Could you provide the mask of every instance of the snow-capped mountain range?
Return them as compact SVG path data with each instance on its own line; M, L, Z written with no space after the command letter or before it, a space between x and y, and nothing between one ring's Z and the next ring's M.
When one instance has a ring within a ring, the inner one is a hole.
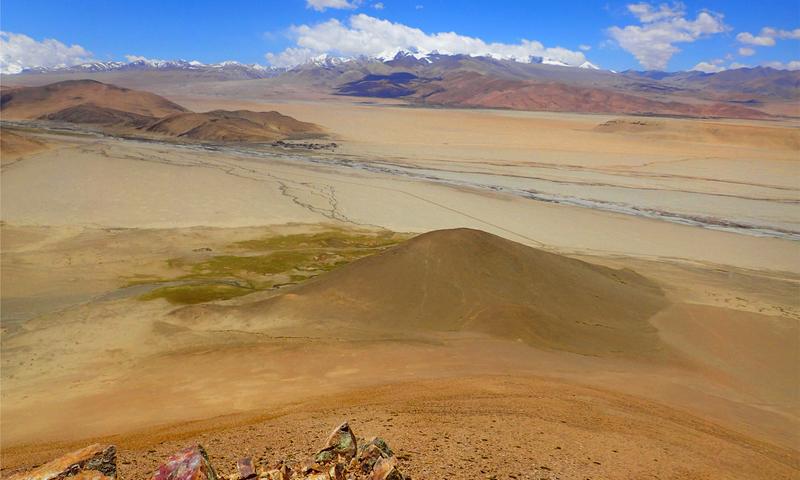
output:
M63 65L52 67L36 67L24 69L20 73L42 73L61 72L65 73L80 72L99 72L122 71L153 70L183 70L206 71L229 71L236 70L246 72L252 72L254 76L265 77L273 75L284 70L284 69L256 64L245 64L234 61L228 61L212 64L205 64L199 61L171 60L135 59L127 62L111 61L105 62L99 61L70 66Z
M426 52L403 50L397 50L382 53L373 57L362 57L358 59L350 57L340 57L323 54L311 58L304 64L292 68L301 68L308 65L326 67L331 67L358 60L389 62L405 59L413 59L427 64L435 63L438 59L449 58L457 55L442 54L436 51ZM585 61L578 65L571 65L554 58L538 56L529 56L524 58L510 57L498 57L489 55L485 57L497 60L509 60L521 63L549 65L567 67L572 67L598 70L601 68L588 61Z
M89 73L118 71L177 70L220 72L235 72L251 78L267 78L286 71L311 67L331 68L355 61L368 61L389 62L412 58L421 62L431 64L440 59L453 56L432 52L413 52L403 50L370 57L357 58L332 56L328 54L322 54L311 58L303 64L288 68L241 63L236 61L227 61L211 64L206 64L198 61L176 60L158 60L142 58L134 58L127 62L113 61L96 61L72 66L62 65L51 67L33 67L10 72L23 74L38 73L76 73L85 72ZM579 65L570 65L554 58L534 56L523 58L504 58L496 60L512 60L521 63L537 64L588 69L600 69L588 60Z

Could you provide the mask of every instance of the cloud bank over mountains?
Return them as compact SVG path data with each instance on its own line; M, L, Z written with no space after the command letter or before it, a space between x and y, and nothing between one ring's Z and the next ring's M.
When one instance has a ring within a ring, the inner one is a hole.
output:
M55 39L45 39L41 41L37 41L30 37L23 34L0 31L0 73L20 73L23 69L35 66L51 67L75 65L92 61L92 54L81 46L75 45L68 46Z
M610 39L594 46L582 42L573 49L556 46L546 46L538 40L522 39L512 43L494 42L450 31L428 32L405 24L356 12L342 20L335 18L288 27L289 46L281 51L266 53L263 57L275 67L292 67L322 57L375 57L385 59L393 57L400 51L407 51L419 57L432 53L483 56L527 62L534 57L549 64L594 67L586 58L587 54L602 56L604 47L615 45L631 54L644 69L667 70L671 59L686 45L722 34L731 41L729 54L715 53L715 58L698 62L692 69L706 72L760 65L780 69L800 70L800 58L770 58L764 54L781 42L795 42L800 40L800 28L788 29L765 26L758 31L741 31L733 35L722 14L701 9L692 17L681 2L656 4L643 2L626 4L626 12L632 20L630 25L612 26L603 30ZM80 45L68 45L56 39L35 39L22 33L0 31L0 73L15 73L34 67L67 67L95 61L91 52ZM368 9L373 12L384 8L384 3L367 0L305 0L305 6L313 16L332 10Z
M454 32L426 33L420 29L363 14L351 15L346 24L334 19L313 25L299 25L290 28L290 35L296 44L279 53L268 53L265 58L272 64L278 66L293 66L323 54L348 57L368 56L385 58L392 57L401 50L424 54L436 52L443 54L461 54L527 61L531 56L551 58L569 65L580 65L586 61L585 53L560 47L545 47L541 42L524 39L515 44L499 43L490 43L478 38L461 35Z

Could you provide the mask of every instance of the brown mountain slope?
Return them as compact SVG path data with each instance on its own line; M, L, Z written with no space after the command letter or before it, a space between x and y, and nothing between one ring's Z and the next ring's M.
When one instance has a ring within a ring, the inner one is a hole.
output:
M323 129L313 124L299 121L293 118L274 111L268 112L255 112L243 110L233 111L216 110L211 112L201 113L180 113L168 116L149 126L146 131L168 135L208 141L269 141L308 134L321 134Z
M659 288L642 276L627 270L614 270L529 247L478 230L454 229L423 234L383 253L359 260L308 282L282 295L239 306L206 305L185 308L175 312L175 316L194 326L216 329L291 330L291 335L338 335L373 333L401 336L422 332L479 332L522 341L537 346L595 355L626 354L651 357L661 355L656 329L648 323L648 318L667 304Z
M1 110L3 117L8 119L29 120L33 119L97 126L115 133L152 137L152 134L203 141L258 142L323 135L323 129L314 124L303 122L277 112L227 111L219 110L202 113L194 113L160 96L147 92L132 90L90 80L73 80L60 82L40 87L11 88L3 90Z
M62 110L41 116L39 119L53 121L83 124L112 126L123 127L142 127L148 125L157 120L155 117L136 114L111 108L107 108L88 103L66 108Z
M572 85L554 82L537 82L505 79L468 72L449 76L417 89L416 97L423 103L450 106L496 108L563 112L671 115L702 117L762 118L770 116L761 111L736 105L703 103L691 104L674 101L661 101L606 89Z
M160 96L147 92L127 89L91 80L70 80L37 87L28 87L4 91L0 100L3 117L9 119L35 119L56 113L68 108L89 104L102 108L115 110L148 117L159 117L187 111L186 109Z

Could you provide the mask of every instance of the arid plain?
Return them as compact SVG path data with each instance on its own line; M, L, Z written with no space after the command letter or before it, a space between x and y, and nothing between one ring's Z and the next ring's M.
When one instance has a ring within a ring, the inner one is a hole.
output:
M800 211L800 132L796 121L717 120L424 108L323 96L292 101L205 86L189 89L151 84L148 89L198 113L220 108L274 111L322 126L335 148L216 146L124 138L4 124L2 180L2 452L4 472L38 463L93 438L111 438L120 446L121 472L138 479L157 466L159 456L192 439L216 437L206 448L223 465L264 436L290 437L345 418L367 435L381 433L409 455L403 467L414 478L443 478L435 459L445 452L450 460L447 478L741 478L796 478L799 470L800 392ZM287 441L252 455L301 455L309 453ZM517 286L542 280L541 297ZM566 326L551 322L544 310L571 319ZM602 320L604 312L615 312L618 324ZM540 322L529 328L520 319L530 316ZM420 443L420 434L439 440Z

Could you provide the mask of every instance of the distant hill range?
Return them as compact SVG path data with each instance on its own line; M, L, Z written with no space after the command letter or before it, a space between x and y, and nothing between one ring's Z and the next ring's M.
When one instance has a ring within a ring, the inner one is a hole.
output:
M699 117L763 118L775 115L800 116L800 71L786 71L763 67L734 69L716 73L636 71L615 72L601 69L590 63L570 66L551 59L532 57L522 61L460 55L427 54L423 55L401 52L390 58L345 58L322 56L292 68L279 68L228 62L217 64L177 61L98 62L71 67L26 70L14 76L14 80L39 84L48 78L59 79L93 78L123 84L158 85L237 81L249 92L277 90L287 86L316 93L359 97L400 99L415 105L595 113L618 113Z
M39 120L92 126L117 133L149 137L162 136L210 142L263 142L322 135L324 131L316 125L300 121L277 112L254 112L245 110L231 111L218 110L201 113L196 113L153 93L123 88L93 80L68 80L37 87L5 88L0 99L0 111L4 120Z

